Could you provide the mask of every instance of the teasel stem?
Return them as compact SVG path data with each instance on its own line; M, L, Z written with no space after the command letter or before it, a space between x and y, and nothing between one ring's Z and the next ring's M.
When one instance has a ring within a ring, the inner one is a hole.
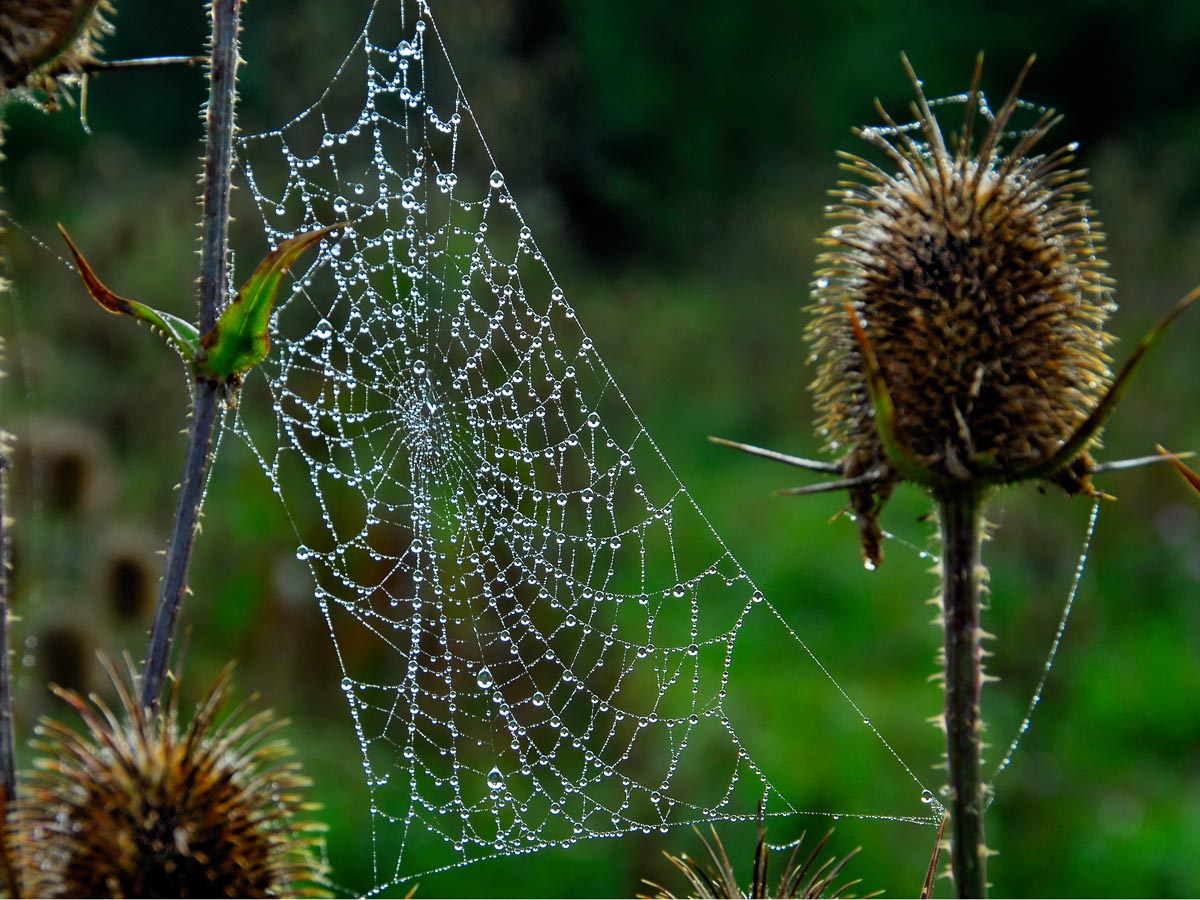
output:
M986 854L983 820L985 804L981 765L982 732L980 694L982 679L982 653L980 643L980 599L981 579L980 546L982 541L984 496L977 485L966 485L958 492L939 492L936 496L942 543L942 597L945 658L944 708L947 745L952 868L956 897L986 897Z
M239 23L240 0L211 0L212 29L209 98L206 117L206 153L204 167L202 265L200 283L200 334L210 333L222 309L227 287L227 249ZM184 471L164 573L149 641L140 701L146 710L156 710L167 674L175 630L186 587L186 578L204 495L204 489L213 453L213 439L222 389L218 382L201 379L195 384Z
M0 430L0 786L4 793L0 802L7 805L16 798L16 782L15 742L12 695L12 672L10 654L10 555L9 538L6 518L8 506L7 499L9 465L7 434ZM0 845L5 840L0 830ZM5 818L0 816L0 824Z
M0 869L7 875L8 885L0 881L0 888L10 891L9 896L17 896L12 866L6 864L8 807L16 798L15 724L13 714L13 691L11 657L11 619L10 610L11 588L11 550L8 523L8 499L11 435L3 426L7 418L6 414L0 421L0 789L4 790L0 802ZM3 362L4 344L0 339L0 377L4 377ZM3 128L5 123L0 122L0 152L4 142ZM7 290L7 283L0 279L0 294Z

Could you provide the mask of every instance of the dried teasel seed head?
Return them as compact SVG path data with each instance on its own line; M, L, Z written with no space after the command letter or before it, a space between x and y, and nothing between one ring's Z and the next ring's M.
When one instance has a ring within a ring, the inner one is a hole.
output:
M318 860L321 828L306 819L313 809L299 794L309 784L278 732L282 724L268 711L249 714L245 703L219 723L216 716L230 693L231 667L225 670L200 704L192 721L182 728L178 722L177 691L163 710L150 715L139 705L132 664L127 680L106 665L121 702L115 712L94 697L91 702L62 689L55 691L82 719L87 731L81 733L54 720L41 721L37 770L25 777L11 822L12 858L24 897L260 897L314 895L322 889L324 867Z
M1057 119L1052 111L1041 113L1030 128L1010 133L1025 69L991 122L981 117L980 59L957 133L944 135L914 73L916 126L902 129L878 106L884 125L855 132L885 157L879 164L845 153L842 167L853 176L839 185L827 214L833 222L822 238L808 336L819 371L812 386L820 431L848 479L874 472L879 476L850 489L869 566L880 561L878 513L897 481L915 480L937 491L965 485L985 486L1046 476L1072 490L1086 489L1091 463L1084 452L1051 473L1045 467L1086 422L1112 382L1105 323L1114 308L1095 217L1083 196L1088 189L1083 172L1072 167L1073 143L1042 154L1038 147ZM890 404L882 417L878 396L884 387Z
M111 0L0 0L0 88L7 90L20 87L43 91L49 95L51 106L64 82L78 76L86 64L95 61L101 38L113 30L104 16L113 12Z

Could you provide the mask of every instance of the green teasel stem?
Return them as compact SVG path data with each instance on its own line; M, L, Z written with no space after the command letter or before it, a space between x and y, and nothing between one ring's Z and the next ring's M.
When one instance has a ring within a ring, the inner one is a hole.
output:
M940 492L936 498L942 541L942 596L945 654L945 718L950 794L949 798L952 868L956 897L986 897L986 855L983 820L985 801L981 766L982 726L980 715L980 691L982 680L982 656L980 644L980 593L981 583L980 546L982 541L984 494L973 484L954 492Z
M213 0L211 7L212 29L209 98L206 113L206 151L204 167L203 222L199 330L202 335L212 330L222 310L227 289L227 264L230 181L234 120L240 0ZM140 701L146 710L156 710L166 678L176 626L186 587L187 573L204 495L204 488L213 451L213 437L221 395L221 385L210 380L197 380L193 394L193 409L180 494L148 647Z

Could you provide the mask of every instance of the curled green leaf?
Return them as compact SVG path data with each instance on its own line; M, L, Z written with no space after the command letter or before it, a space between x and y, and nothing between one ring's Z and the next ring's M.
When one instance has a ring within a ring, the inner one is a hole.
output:
M344 223L300 234L283 242L264 258L233 300L222 313L213 329L200 339L200 352L197 356L197 376L229 383L236 383L244 373L265 359L269 351L269 331L270 315L282 277L306 249L338 228L344 227Z
M59 223L58 227L75 260L77 269L86 288L99 305L111 313L128 315L148 323L157 330L189 361L194 360L199 352L200 342L198 329L189 322L171 314L160 311L139 302L119 296L106 287L98 278L63 226Z

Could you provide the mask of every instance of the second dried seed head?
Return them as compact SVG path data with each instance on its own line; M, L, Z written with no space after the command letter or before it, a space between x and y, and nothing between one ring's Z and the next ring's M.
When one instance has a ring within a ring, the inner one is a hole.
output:
M854 176L838 185L820 253L808 339L819 371L813 385L820 432L846 478L868 477L850 490L869 566L880 559L878 513L897 481L914 479L936 490L968 489L1046 476L1072 491L1086 489L1091 463L1085 453L1060 461L1059 454L1089 419L1112 382L1105 322L1114 308L1095 218L1085 199L1084 173L1072 166L1074 144L1039 153L1043 138L1057 120L1052 111L1042 112L1027 129L1011 131L1023 72L1003 106L992 117L982 99L978 64L959 128L945 135L910 66L916 97L914 126L899 127L880 106L882 127L858 129L857 134L883 154L879 164L845 153L843 167ZM881 416L880 392L886 396L888 416Z

